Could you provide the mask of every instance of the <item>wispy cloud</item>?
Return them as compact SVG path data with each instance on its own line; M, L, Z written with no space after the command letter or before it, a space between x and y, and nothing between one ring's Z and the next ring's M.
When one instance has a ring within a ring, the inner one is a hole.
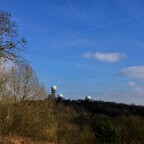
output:
M144 16L144 15L140 14L142 15L139 15L128 17L115 21L114 21L107 23L99 25L94 26L83 30L81 30L81 32L85 32L92 31L97 29L104 28L108 26L110 26L116 24L117 24L131 20L139 18Z
M94 57L94 54L90 52L87 52L82 55L84 57L82 58L90 59Z
M128 82L128 86L131 88L133 88L131 89L137 92L144 92L144 89L136 83L134 82Z
M93 58L97 60L98 61L106 62L110 63L114 63L119 61L125 58L127 56L124 54L122 54L118 52L114 53L104 53L100 52L92 53L88 52L84 54L83 55L84 58L92 59Z
M136 93L140 95L140 94L144 94L144 88L139 85L135 82L128 82L128 85L134 93Z
M134 82L128 82L128 86L133 87L137 87L137 84Z
M121 70L120 74L124 76L136 78L140 78L144 79L144 66L131 66L133 67L129 67Z

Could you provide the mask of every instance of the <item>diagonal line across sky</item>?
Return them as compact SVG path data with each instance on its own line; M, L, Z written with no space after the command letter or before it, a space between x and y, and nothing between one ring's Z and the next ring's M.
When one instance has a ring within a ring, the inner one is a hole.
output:
M116 24L117 24L131 20L139 18L144 16L142 13L141 15L139 15L128 17L115 21L114 21L107 23L99 25L94 26L86 29L84 29L78 32L87 32L92 31L97 29L104 28L108 26L110 26Z

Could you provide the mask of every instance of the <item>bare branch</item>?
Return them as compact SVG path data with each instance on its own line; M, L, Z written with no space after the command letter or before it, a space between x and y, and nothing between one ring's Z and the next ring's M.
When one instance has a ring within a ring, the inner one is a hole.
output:
M22 62L23 60L23 59L20 54L20 52L24 51L26 48L26 42L25 38L20 38L18 37L16 22L12 19L11 15L7 12L2 10L0 10L0 61L2 58L16 62Z

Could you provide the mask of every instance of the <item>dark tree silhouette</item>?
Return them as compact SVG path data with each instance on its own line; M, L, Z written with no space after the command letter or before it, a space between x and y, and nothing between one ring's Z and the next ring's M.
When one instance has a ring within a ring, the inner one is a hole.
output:
M11 60L15 62L18 62L22 61L22 57L20 56L20 52L24 50L26 47L26 42L25 38L19 38L17 31L17 27L16 23L13 19L10 13L6 11L2 10L0 10L0 61L5 60Z

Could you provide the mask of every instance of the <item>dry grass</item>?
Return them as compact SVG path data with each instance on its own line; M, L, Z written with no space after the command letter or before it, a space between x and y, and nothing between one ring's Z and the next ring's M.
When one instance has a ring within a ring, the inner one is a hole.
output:
M35 141L29 138L23 137L12 136L6 137L7 136L2 137L1 135L0 140L0 144L53 144L55 143L50 143L46 141Z

